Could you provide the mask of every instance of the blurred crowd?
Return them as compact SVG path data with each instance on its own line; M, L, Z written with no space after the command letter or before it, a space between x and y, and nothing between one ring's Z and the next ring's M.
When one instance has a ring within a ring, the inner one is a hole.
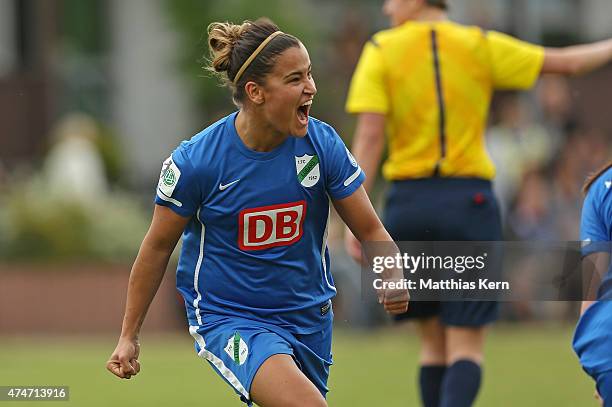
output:
M491 116L491 125L487 132L487 142L490 153L497 167L495 189L501 205L507 240L516 240L576 241L579 235L580 211L582 200L582 186L587 176L606 163L612 154L608 135L579 117L568 81L563 77L548 76L541 79L535 95L501 94L495 101Z
M487 132L487 142L490 153L497 167L497 174L494 185L501 206L506 240L517 241L572 242L579 240L580 219L583 196L582 188L587 176L608 162L612 154L609 134L585 120L579 113L570 83L564 77L548 76L542 78L534 94L523 95L506 93L496 96L491 113L491 124ZM577 312L578 302L546 302L516 301L503 305L504 316L509 319L558 318L574 319ZM513 275L516 287L528 298L539 298L527 282L529 273L541 273L537 265L538 261L522 259L508 272Z

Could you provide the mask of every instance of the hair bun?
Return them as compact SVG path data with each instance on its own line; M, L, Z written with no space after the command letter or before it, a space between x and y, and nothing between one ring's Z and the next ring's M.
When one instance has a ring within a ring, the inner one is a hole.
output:
M226 22L217 22L213 23L208 26L208 40L211 57L211 67L217 72L226 72L230 69L232 52L235 45L251 24L249 21L245 21L243 24L239 25Z

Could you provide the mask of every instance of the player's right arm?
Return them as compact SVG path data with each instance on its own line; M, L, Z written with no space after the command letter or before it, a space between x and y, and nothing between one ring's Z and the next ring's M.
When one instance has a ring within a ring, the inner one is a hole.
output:
M172 209L156 204L150 227L143 241L131 271L128 286L127 299L121 334L116 348L107 363L107 369L118 377L128 379L139 372L140 366L138 361L139 351L139 333L147 311L160 285L170 257L186 225L190 218L178 215Z

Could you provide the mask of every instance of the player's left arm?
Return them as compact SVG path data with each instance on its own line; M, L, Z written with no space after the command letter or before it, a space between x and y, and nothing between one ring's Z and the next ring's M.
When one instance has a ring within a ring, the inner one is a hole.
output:
M341 217L351 231L360 242L371 241L393 241L384 227L371 204L364 187L360 186L354 193L345 198L333 201L334 206Z
M381 242L386 243L375 249L375 251L383 251L388 253L381 253L391 256L395 256L399 251L389 234L378 217L371 203L363 186L360 186L354 193L347 197L333 201L334 206L341 217L351 231L360 242ZM386 290L383 292L379 292L379 301L383 303L386 311L392 314L398 314L406 311L408 304L409 296L407 290ZM399 268L385 270L382 276L385 281L395 281L403 279L403 270ZM374 253L365 250L366 257L373 257Z

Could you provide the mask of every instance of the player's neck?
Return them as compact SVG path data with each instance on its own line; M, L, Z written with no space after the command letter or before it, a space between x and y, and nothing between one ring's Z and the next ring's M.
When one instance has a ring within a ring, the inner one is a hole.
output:
M249 149L260 152L267 152L272 150L284 142L287 137L279 134L275 131L260 118L251 112L241 109L238 114L235 123L236 130L244 145Z
M444 10L440 9L436 7L426 7L415 16L414 21L427 22L448 21L448 13Z

